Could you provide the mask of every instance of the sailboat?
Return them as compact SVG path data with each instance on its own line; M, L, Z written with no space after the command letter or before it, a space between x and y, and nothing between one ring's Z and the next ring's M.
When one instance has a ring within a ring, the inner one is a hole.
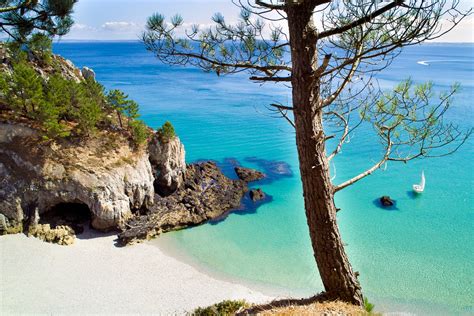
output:
M424 191L425 185L425 178L424 171L422 171L421 180L420 184L414 184L413 187L413 191L417 193L422 193Z

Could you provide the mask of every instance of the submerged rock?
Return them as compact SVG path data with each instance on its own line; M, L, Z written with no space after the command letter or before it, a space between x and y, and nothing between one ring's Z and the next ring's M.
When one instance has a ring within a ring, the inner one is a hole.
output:
M264 178L265 178L265 174L261 172L254 169L247 168L241 167L235 167L234 169L236 173L239 178L240 179L246 182L251 182L260 180Z
M266 195L265 194L261 189L252 189L251 191L250 189L249 195L253 202L265 199Z
M136 215L126 221L123 227L123 232L118 235L119 239L124 245L142 239L148 239L163 232L200 224L208 220L216 218L231 210L239 207L243 196L248 189L246 183L241 180L232 180L226 177L213 161L188 165L183 186L172 194L166 197L155 196L155 204L146 210L144 215Z
M380 202L382 205L383 206L387 207L392 206L394 205L394 201L388 196L383 196L380 198Z

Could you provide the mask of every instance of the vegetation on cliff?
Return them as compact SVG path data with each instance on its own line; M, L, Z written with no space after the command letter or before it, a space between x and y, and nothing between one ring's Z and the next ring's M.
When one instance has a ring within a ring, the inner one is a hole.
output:
M14 42L6 44L6 56L0 76L0 110L11 119L18 119L27 120L42 130L44 139L54 139L74 136L87 137L95 135L98 129L105 129L117 130L127 135L137 145L144 143L149 135L149 131L143 121L139 120L138 104L121 91L113 90L106 92L104 87L92 78L81 78L77 80L73 80L64 75L62 64L67 62L63 59L53 57L51 39L43 34L34 34L24 45Z

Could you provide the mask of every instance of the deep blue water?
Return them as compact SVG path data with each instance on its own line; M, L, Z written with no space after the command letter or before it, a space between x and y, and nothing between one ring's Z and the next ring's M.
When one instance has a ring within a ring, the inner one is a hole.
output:
M247 167L269 167L275 161L285 162L291 169L291 174L257 186L272 196L272 200L252 212L232 214L224 221L164 235L156 241L160 246L182 255L185 259L208 271L257 286L280 295L310 295L323 290L312 255L305 218L293 130L284 120L273 118L265 106L272 102L289 102L292 92L286 87L270 84L262 86L249 82L244 74L219 77L196 69L162 65L138 43L134 42L96 43L58 43L54 50L80 66L88 66L96 71L98 80L109 89L120 88L141 104L141 116L151 127L159 127L166 119L173 123L186 148L188 162L204 159L211 159L222 162L231 157ZM474 142L472 138L455 154L441 159L421 160L405 164L390 163L385 171L379 171L336 195L336 205L342 209L338 216L341 231L349 257L355 270L359 271L364 292L379 310L414 311L423 314L450 314L473 313L474 252L473 163ZM409 76L418 83L433 79L437 90L446 90L455 80L463 85L446 117L466 128L473 128L474 72L474 44L431 44L406 49L386 71L378 76L382 86L388 89ZM380 148L370 128L363 128L351 135L351 140L335 160L337 175L333 182L340 183L373 164L380 154ZM380 208L374 201L382 195L389 195L397 201L397 209L388 211ZM419 181L421 170L425 171L427 179L426 191L416 198L411 192L411 185Z

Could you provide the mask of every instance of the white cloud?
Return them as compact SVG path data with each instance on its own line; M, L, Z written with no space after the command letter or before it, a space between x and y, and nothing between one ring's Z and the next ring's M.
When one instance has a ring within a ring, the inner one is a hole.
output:
M138 25L132 22L118 21L112 21L110 22L106 22L100 27L105 30L114 32L119 31L136 31L139 27Z

